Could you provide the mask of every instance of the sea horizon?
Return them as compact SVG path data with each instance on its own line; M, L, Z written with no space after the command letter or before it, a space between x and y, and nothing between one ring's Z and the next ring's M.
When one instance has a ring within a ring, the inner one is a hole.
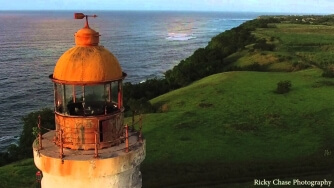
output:
M0 59L0 151L4 151L7 146L16 143L23 126L21 118L29 113L45 107L53 108L53 92L52 83L48 77L52 72L57 61L63 53L75 45L73 36L75 32L84 26L84 21L72 19L74 11L69 10L52 12L48 11L5 11L0 11L0 41L2 45L0 49L1 54ZM197 48L204 48L213 37L220 33L238 26L246 21L256 18L260 14L252 13L196 12L164 11L81 11L87 14L97 14L97 19L89 18L89 26L100 33L100 45L105 47L114 54L120 63L122 68L128 75L124 82L138 83L150 78L161 78L166 71L172 68L182 60L190 56Z
M89 12L87 13L96 12L150 12L152 13L157 12L155 13L167 12L174 13L172 12L179 13L181 12L186 13L228 13L249 14L256 14L260 16L282 15L331 15L328 13L312 13L292 12L276 12L256 11L225 11L227 10L222 11L212 10L214 11L204 10L139 10L135 9L123 10L114 9L116 10L110 10L104 9L106 10L100 10L96 9L96 10L92 9L88 10L82 9L70 9L66 10L60 9L35 9L37 10L32 9L22 10L18 9L6 10L1 10L0 8L0 12L69 12L73 13L80 12Z

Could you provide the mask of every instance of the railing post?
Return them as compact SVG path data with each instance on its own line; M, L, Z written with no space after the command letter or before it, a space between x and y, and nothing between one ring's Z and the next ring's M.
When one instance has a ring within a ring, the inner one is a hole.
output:
M140 120L139 125L140 123L139 128L139 137L138 135L139 138L138 139L141 144L143 142L142 135L142 115L140 115L140 119L139 122Z
M125 139L126 143L126 147L125 152L128 153L129 151L129 137L128 130L128 126L126 123L125 130L126 135L125 133L126 141Z
M132 118L131 131L134 131L136 129L134 128L135 122L135 113L133 110L132 114Z
M38 119L38 129L39 131L38 135L39 149L40 151L42 148L42 135L41 130L42 132L41 127L41 117L39 114Z
M41 182L42 176L41 171L37 171L36 174L36 188L41 188Z
M95 131L95 153L94 157L97 158L98 158L98 133L99 132Z
M60 129L59 132L60 146L60 152L59 156L62 160L63 158L63 142L62 133L62 129Z

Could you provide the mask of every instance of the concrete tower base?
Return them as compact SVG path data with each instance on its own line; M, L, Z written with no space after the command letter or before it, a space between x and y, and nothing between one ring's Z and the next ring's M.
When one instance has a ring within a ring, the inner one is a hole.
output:
M59 158L59 148L51 141L55 133L53 130L43 135L43 146L42 150L37 150L37 147L34 143L34 159L35 165L43 172L43 177L41 182L42 188L112 188L119 187L138 188L142 187L142 181L140 169L140 165L145 157L145 139L142 143L138 142L136 136L130 136L129 140L130 150L127 154L124 150L125 145L123 144L109 148L99 150L99 157L94 159L94 150L90 150L86 151L82 150L78 150L64 149L64 159Z

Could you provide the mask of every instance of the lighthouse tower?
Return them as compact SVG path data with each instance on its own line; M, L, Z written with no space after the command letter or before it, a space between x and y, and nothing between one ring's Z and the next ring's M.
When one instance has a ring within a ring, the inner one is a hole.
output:
M145 156L145 142L142 138L140 133L135 131L129 132L127 126L124 126L124 115L122 82L126 75L122 70L116 57L104 47L99 45L99 33L89 27L88 22L88 16L81 13L76 13L74 18L81 19L86 18L86 25L75 33L75 46L66 51L59 59L50 78L54 85L55 129L48 132L36 139L33 145L34 160L35 164L43 173L41 188L111 188L142 187L141 173L139 167Z

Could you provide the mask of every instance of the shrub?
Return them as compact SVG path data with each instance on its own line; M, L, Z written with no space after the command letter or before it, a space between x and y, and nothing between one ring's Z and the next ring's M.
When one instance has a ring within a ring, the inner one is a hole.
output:
M292 68L291 66L290 71L295 71L302 70L306 69L310 67L310 64L309 64L302 62L296 62L296 61L292 63Z
M276 93L281 94L288 93L290 91L291 87L292 86L291 81L287 80L283 81L281 81L277 83L277 86Z
M164 113L169 111L170 107L167 103L163 103L165 104L157 104L155 107L155 112L160 113Z
M328 66L324 68L323 71L322 76L325 77L330 78L334 78L334 67L332 66Z
M245 67L245 70L252 71L261 71L259 72L263 71L266 71L267 69L267 65L262 65L257 62L253 62L252 64Z
M257 41L256 42L253 47L255 49L266 51L273 51L275 49L275 45L273 44L268 44L266 40L266 39L263 38Z

